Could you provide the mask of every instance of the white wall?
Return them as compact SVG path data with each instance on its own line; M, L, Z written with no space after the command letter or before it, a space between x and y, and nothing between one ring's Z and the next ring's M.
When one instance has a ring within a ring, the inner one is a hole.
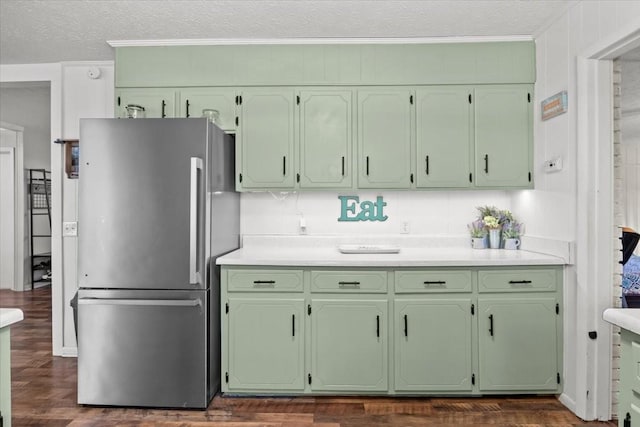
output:
M640 2L614 1L584 1L577 3L536 37L537 77L535 92L535 190L518 192L512 196L512 209L521 214L529 233L543 238L575 241L579 247L589 244L590 236L578 235L576 225L585 213L577 211L578 195L578 152L583 141L578 141L577 132L580 107L585 107L585 100L577 99L577 58L586 48L617 40L617 34L629 34L629 28L640 28ZM596 384L584 378L595 374L586 371L591 356L585 354L587 335L582 333L588 326L581 323L581 315L587 307L577 305L578 298L590 298L589 290L577 281L577 271L585 266L568 267L565 274L564 335L564 386L563 401L581 417L592 418L594 413L590 408L596 406L595 417L608 418L608 408L601 403L608 398L608 384ZM540 101L562 90L568 90L569 108L567 113L544 122L540 120ZM560 155L564 162L564 169L560 172L545 175L542 171L542 162ZM601 317L588 321L602 326ZM608 370L610 366L598 366L594 368ZM607 263L612 261L608 258L601 261Z
M63 93L62 139L79 139L79 118L90 118L113 117L114 107L114 67L112 62L81 62L77 63L63 63L62 69ZM77 350L73 319L73 311L69 304L77 289L77 237L63 237L63 322L63 355L75 355ZM62 221L67 222L77 221L78 193L78 179L69 179L61 170L63 200ZM88 78L87 73L90 68L98 68L101 76L97 79ZM80 159L82 151L82 141L80 141Z
M281 193L244 193L241 197L241 229L243 235L298 235L299 220L304 216L308 235L401 235L403 228L403 223L407 221L410 234L442 236L455 236L468 235L466 225L478 217L477 206L494 205L502 209L510 209L510 199L507 191L353 191L344 193L324 192ZM341 205L338 195L358 195L361 202L365 200L375 201L377 196L383 196L385 204L384 213L389 218L385 221L341 222L337 220L341 213Z

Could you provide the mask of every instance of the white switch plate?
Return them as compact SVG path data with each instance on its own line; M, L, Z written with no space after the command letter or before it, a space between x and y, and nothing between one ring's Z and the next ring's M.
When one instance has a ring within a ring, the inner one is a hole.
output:
M410 222L408 221L403 221L402 224L401 234L409 234L410 232Z
M561 157L557 157L552 159L544 161L544 171L547 173L555 172L560 171L562 170L563 166L562 158Z
M77 222L63 222L63 236L77 236Z

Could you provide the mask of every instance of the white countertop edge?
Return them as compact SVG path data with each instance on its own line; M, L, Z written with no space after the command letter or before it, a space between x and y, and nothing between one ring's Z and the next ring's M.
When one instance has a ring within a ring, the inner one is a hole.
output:
M640 309L622 308L608 308L603 313L603 319L608 322L619 327L630 331L636 334L640 335Z
M22 310L14 308L0 308L0 328L4 328L13 324L21 321L25 318Z

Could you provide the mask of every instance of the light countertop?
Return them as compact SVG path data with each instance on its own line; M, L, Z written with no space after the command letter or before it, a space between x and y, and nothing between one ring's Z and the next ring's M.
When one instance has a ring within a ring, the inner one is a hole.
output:
M13 308L0 308L0 328L7 327L24 319L24 316L22 310Z
M640 335L640 309L620 308L608 308L603 313L603 319L608 322L613 324L619 327L630 331L636 334Z
M344 244L345 240L325 239L272 239L246 242L244 247L217 259L216 263L220 265L287 266L328 267L332 266L347 267L408 267L503 266L542 265L562 265L566 263L562 258L540 253L521 250L489 249L474 249L460 245L446 246L442 243L435 245L421 244L415 241L395 241L390 243L400 247L400 252L396 254L342 254L338 248L338 244Z

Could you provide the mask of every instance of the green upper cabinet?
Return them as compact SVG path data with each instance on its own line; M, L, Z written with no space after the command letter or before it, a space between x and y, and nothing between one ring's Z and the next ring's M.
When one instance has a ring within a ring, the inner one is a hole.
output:
M212 109L219 111L219 121L218 126L228 132L235 132L235 110L236 104L235 102L236 90L231 88L191 88L189 89L181 89L178 95L178 111L177 116L182 117L202 117L204 109Z
M388 383L387 362L387 300L346 299L313 299L311 305L312 309L310 314L311 322L311 391L386 391Z
M293 189L295 184L294 159L294 110L295 106L293 89L281 88L264 88L260 89L245 89L240 92L240 98L239 123L236 140L237 154L236 158L237 186L238 190L257 189Z
M223 351L228 351L228 386L230 391L239 390L304 390L304 324L303 299L235 298L229 298L228 327L228 346L223 347Z
M396 299L395 304L395 390L402 391L430 390L435 391L471 391L473 386L472 375L472 331L471 298L434 298L428 299L412 298L410 299Z
M348 90L302 90L297 97L299 108L299 188L352 188L352 160L351 156L352 148L352 92Z
M381 89L358 90L358 188L379 188L404 189L412 187L413 175L411 170L412 120L411 121L413 93L407 89Z
M116 108L115 117L125 117L125 112L126 106L131 104L140 106L145 108L145 118L168 118L175 117L175 90L171 88L138 88L134 89L118 89L116 92Z
M478 327L479 333L479 363L480 391L520 391L540 390L555 391L559 389L558 348L558 328L557 299L553 297L534 297L529 294L511 298L489 298L483 297L478 299L479 311Z
M475 130L475 166L476 173L475 180L476 186L481 187L531 188L533 184L532 169L532 105L533 87L529 85L488 85L475 88L474 106L475 118L474 122Z
M472 108L471 101L472 88L455 86L434 86L421 88L416 91L416 164L417 188L463 188L472 186L473 150Z

